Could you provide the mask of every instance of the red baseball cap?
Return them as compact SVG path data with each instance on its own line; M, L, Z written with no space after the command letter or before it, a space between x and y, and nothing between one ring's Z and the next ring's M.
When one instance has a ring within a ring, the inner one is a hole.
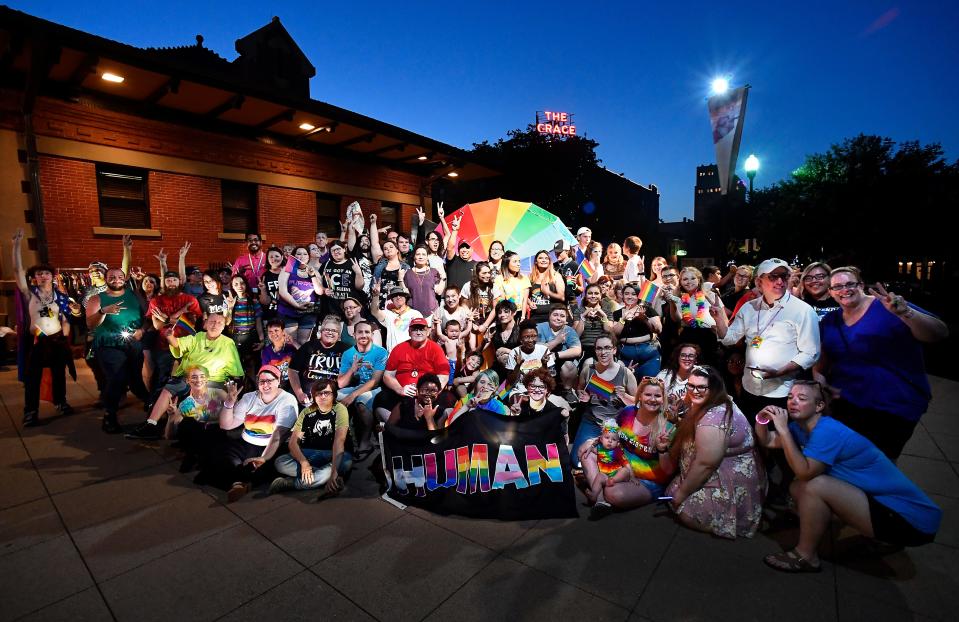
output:
M418 317L411 320L409 327L411 329L415 327L420 327L427 328L429 325L426 319L422 317Z

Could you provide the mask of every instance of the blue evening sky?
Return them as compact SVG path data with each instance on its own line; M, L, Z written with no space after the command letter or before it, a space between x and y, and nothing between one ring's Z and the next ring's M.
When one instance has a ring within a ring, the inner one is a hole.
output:
M950 161L959 156L959 80L954 66L959 57L959 4L952 2L641 2L366 2L158 1L90 2L54 0L8 1L10 6L65 25L138 46L191 45L199 32L207 45L231 61L235 56L234 41L278 16L317 68L311 96L466 149L474 142L494 140L532 121L536 110L563 110L575 113L578 129L600 143L599 154L607 167L643 184L655 183L661 191L661 217L669 221L691 216L696 165L714 162L705 98L713 74L731 73L734 84L752 84L739 165L751 151L763 161L756 183L760 186L784 178L811 153L826 151L830 144L862 132L942 144Z

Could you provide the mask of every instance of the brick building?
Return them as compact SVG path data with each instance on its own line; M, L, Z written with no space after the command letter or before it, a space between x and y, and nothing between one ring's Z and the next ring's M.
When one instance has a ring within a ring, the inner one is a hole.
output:
M236 257L244 248L244 231L259 230L268 243L309 242L318 229L337 236L346 205L355 200L383 223L407 231L418 204L431 209L430 188L435 179L452 174L463 181L495 173L472 162L460 149L309 97L309 81L316 71L278 19L236 41L237 58L230 62L204 46L200 36L195 45L157 49L138 48L61 26L0 6L0 226L3 278L9 280L9 240L17 226L24 226L33 256L25 256L25 264L42 259L60 268L82 267L95 258L115 264L121 255L120 236L134 236L134 264L156 272L155 254L163 247L175 267L177 249L187 240L193 243L188 263L204 266Z

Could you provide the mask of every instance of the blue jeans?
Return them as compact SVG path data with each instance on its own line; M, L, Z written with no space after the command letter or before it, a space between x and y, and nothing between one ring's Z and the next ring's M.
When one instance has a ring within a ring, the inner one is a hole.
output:
M295 478L295 488L300 489L314 489L325 485L329 478L320 478L319 470L331 464L333 454L332 450L324 450L301 448L302 452L314 470L314 479L312 484L308 485L303 484L300 464L289 453L276 458L274 465L275 470L283 475ZM342 476L352 468L352 456L350 452L343 451L337 473Z
M367 411L373 412L373 402L377 394L381 391L382 387L377 387L356 396L353 403L356 404L362 404ZM359 388L357 385L353 387L346 387L339 389L337 396L338 401L355 392Z
M620 357L621 361L628 365L635 363L634 374L638 380L645 376L653 377L660 371L661 365L661 356L658 348L648 342L639 344L625 344L620 347Z
M578 455L582 445L589 439L596 438L601 435L602 429L600 425L591 420L586 419L586 413L584 413L584 417L581 421L572 445L570 452L570 460L574 468L582 467Z

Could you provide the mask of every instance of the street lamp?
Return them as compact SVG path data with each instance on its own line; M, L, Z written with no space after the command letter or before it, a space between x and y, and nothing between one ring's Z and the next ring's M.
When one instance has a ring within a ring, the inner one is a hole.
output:
M757 172L760 167L760 161L754 154L750 154L745 161L744 166L745 171L749 180L749 190L750 198L752 198L753 188L753 182Z

